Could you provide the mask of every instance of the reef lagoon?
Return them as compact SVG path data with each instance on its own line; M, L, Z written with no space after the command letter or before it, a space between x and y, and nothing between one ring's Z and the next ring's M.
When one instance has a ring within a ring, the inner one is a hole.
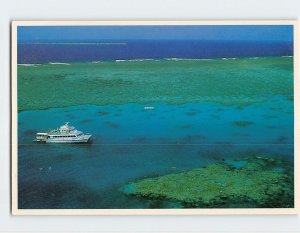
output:
M254 208L261 207L278 208L293 207L293 176L294 144L293 57L280 56L221 59L151 59L58 63L18 64L18 193L19 209L76 209L137 208ZM37 144L32 141L36 133L60 126L67 121L83 132L93 134L93 141L88 144L69 145ZM170 188L157 195L155 190L165 184L165 180L171 177L170 185L177 179L184 183L188 181L182 188L190 188L194 185L200 185L195 197L199 199L199 191L203 190L202 183L212 188L200 202L182 200L182 193L174 196L170 195ZM225 196L219 195L223 184L227 186L233 176L233 189L224 189ZM219 182L223 172L229 177L224 184ZM150 184L153 189L149 190L142 189L142 184ZM145 110L144 106L152 106L153 110ZM131 186L135 185L135 189L127 189Z

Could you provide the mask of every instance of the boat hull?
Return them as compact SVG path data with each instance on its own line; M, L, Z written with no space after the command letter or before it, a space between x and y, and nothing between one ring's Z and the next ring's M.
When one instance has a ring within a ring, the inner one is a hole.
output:
M89 140L46 140L45 143L50 143L55 144L53 143L58 144L76 144L83 143L87 143L91 140L87 139Z
M66 139L65 138L57 139L56 138L54 139L49 138L44 142L49 143L56 143L67 144L84 143L88 143L90 140L92 135L85 135L84 138L80 138Z
M76 144L85 143L89 143L91 140L92 135L85 135L85 137L83 138L75 138L71 139L61 138L49 138L33 140L35 142L41 143L58 144Z

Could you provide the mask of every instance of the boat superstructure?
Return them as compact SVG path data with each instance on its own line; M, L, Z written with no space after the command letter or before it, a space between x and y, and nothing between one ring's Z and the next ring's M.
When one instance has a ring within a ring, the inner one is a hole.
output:
M50 130L47 132L39 132L36 134L36 138L34 141L38 142L53 143L85 143L89 142L89 141L92 136L91 134L84 134L83 132L79 131L74 127L69 125L69 122L66 122L65 124L56 129Z

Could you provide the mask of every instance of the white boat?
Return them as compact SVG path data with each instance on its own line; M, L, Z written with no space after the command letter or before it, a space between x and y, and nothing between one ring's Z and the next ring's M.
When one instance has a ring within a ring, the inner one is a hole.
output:
M154 107L152 106L146 106L145 105L144 110L154 110Z
M83 132L79 131L74 127L69 125L69 122L66 122L65 124L60 127L56 129L50 130L47 132L39 132L36 134L36 138L34 141L38 142L53 143L85 143L89 142L89 141L92 136L91 134L84 134Z

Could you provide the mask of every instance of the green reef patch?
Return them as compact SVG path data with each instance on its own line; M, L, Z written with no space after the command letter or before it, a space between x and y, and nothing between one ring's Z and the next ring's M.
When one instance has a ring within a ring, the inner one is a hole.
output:
M190 171L175 174L171 174L150 178L142 179L125 185L121 189L125 194L147 199L162 200L167 200L181 203L183 207L188 208L286 208L293 207L294 200L293 177L292 172L288 171L290 167L287 162L271 158L259 157L246 158L242 160L230 160L208 165L209 166L194 169Z
M49 64L43 64L36 66L19 66L17 71L18 93L18 111L26 110L44 109L88 104L97 105L120 105L130 103L137 103L144 104L158 102L183 106L187 103L196 103L203 102L223 104L225 106L248 106L265 101L274 96L283 96L293 101L293 58L270 57L257 59L241 58L231 61L219 59L205 60L192 60L172 61L166 60L154 61L122 62L84 63L73 63L69 65L60 66ZM194 116L198 113L193 111L187 111L188 116Z

